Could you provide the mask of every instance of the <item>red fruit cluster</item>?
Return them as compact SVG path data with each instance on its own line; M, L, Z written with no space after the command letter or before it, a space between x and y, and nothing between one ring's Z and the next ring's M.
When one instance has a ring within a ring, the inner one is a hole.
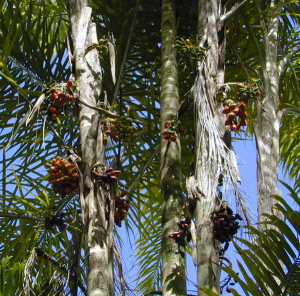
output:
M64 223L63 219L65 215L64 211L59 213L55 214L50 217L51 216L47 216L45 219L44 224L46 229L49 230L53 230L55 225L59 227L59 231L62 232L64 229L65 231L66 226Z
M233 211L228 207L224 208L225 207L221 206L220 210L215 212L213 216L214 230L214 238L222 243L227 242L227 243L231 241L232 240L232 236L236 234L238 229L240 228L239 223L239 222L235 220L242 220L241 216L238 214L233 215Z
M96 177L99 184L104 190L106 190L108 189L107 185L109 185L113 183L118 181L118 175L122 172L118 170L114 170L111 168L107 168L105 172L105 173L102 174L95 171L92 171L92 172Z
M186 239L188 243L191 239L191 234L189 230L190 225L191 223L191 219L188 217L184 217L184 218L180 220L177 224L180 231L167 235L174 240L178 246L183 246L183 248L186 244L185 238Z
M106 135L111 137L115 142L123 141L128 143L132 141L131 140L136 128L132 125L132 121L128 118L124 117L120 117L115 119L110 119L109 122L110 122L109 127L105 132Z
M225 123L225 125L230 125L230 129L231 131L235 131L239 130L241 126L247 126L248 124L247 119L246 121L247 116L246 107L245 103L240 103L239 106L235 103L231 103L228 107L224 107L222 113L227 115ZM240 118L240 122L238 124L237 120L237 116L238 117Z
M50 178L50 182L53 186L54 191L59 193L62 199L64 199L66 195L76 192L78 192L79 180L79 174L77 171L76 165L66 160L61 159L58 155L57 158L52 160L52 165L48 165L49 167Z
M124 192L120 195L122 196L117 195L113 196L115 197L115 208L114 217L114 221L117 226L121 227L121 224L129 210L129 202L127 201L123 198L128 192Z
M61 111L61 108L67 104L67 103L71 103L74 104L76 100L75 99L74 95L68 92L65 92L63 87L59 92L56 88L51 88L50 91L50 95L52 99L52 106L49 107L49 112L52 120L56 120ZM66 82L68 90L73 85L72 81L71 81Z
M163 139L174 142L176 142L177 137L176 135L177 133L186 134L186 127L184 126L178 127L178 123L174 121L165 121L164 126L165 130L166 128L167 130L162 132Z

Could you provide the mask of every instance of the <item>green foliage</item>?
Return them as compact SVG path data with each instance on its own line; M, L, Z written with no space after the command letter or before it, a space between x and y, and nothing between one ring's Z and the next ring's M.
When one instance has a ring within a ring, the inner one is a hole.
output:
M10 261L10 257L5 257L7 258L3 259L0 265L0 294L1 296L10 295L14 295L18 294L22 291L23 287L24 265L24 263L17 262L13 264Z

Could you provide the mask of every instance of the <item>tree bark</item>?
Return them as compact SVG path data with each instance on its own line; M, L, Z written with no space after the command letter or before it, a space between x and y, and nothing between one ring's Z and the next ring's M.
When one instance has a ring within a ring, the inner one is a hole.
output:
M163 296L176 295L186 295L186 274L185 259L179 254L175 254L178 248L174 241L167 236L176 231L183 204L181 168L181 149L179 137L175 142L173 142L162 139L161 144L161 171L162 205L162 258L163 260L162 273ZM176 38L175 0L162 0L162 67L161 90L161 112L162 132L164 129L164 122L176 119L179 105L178 76L178 72L174 46Z
M217 186L218 182L220 161L218 153L211 155L212 147L217 143L210 140L216 136L212 134L213 129L205 125L215 125L217 130L213 131L221 136L225 133L224 120L224 116L222 116L222 105L216 101L216 95L219 86L224 84L225 58L225 27L224 22L218 23L221 11L221 1L209 0L199 0L198 25L198 35L202 36L199 42L200 46L210 47L206 52L207 56L199 64L197 81L195 83L194 98L196 101L196 147L197 152L196 177L196 181L202 192L197 203L197 257L198 266L197 283L199 287L212 289L215 293L220 294L220 270L218 266L220 245L214 238L213 224L211 218L213 212L220 204L217 194ZM205 120L201 119L203 113L209 114L211 123ZM198 290L198 295L207 295L203 292ZM207 111L203 110L207 107Z
M106 199L103 191L92 176L91 171L94 164L103 162L102 155L102 130L99 113L87 106L96 107L101 90L102 72L101 73L100 61L97 50L93 50L85 54L85 49L89 46L98 42L95 24L91 22L91 16L92 10L88 5L87 0L69 0L68 2L71 24L73 46L73 58L75 65L75 77L77 81L76 91L76 95L84 104L80 104L80 111L79 115L80 127L81 151L83 181L80 190L83 221L86 235L87 284L88 288L87 296L92 296L113 295L113 287L112 270L109 270L110 251L112 242L108 242L108 237L107 224L105 215Z
M272 213L272 208L277 200L272 199L272 195L281 195L278 189L277 184L279 161L279 130L281 118L281 112L278 112L279 94L279 76L277 64L278 58L278 42L277 40L279 16L281 8L276 8L269 11L270 17L267 25L258 6L258 11L261 15L261 24L263 28L265 43L265 54L264 67L262 67L262 88L263 96L261 100L257 100L257 124L255 127L255 131L257 147L257 179L258 201L258 217L260 222L266 220L262 213ZM259 224L258 228L261 230L265 229L264 225Z

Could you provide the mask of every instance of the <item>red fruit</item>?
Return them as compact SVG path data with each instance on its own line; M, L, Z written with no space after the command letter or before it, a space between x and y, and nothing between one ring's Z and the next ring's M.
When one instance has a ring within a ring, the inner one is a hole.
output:
M52 114L51 117L52 120L56 120L58 118L57 114Z
M231 288L227 287L226 290L226 292L231 293Z
M244 112L240 112L240 113L239 117L243 120L245 120L247 117L247 113L245 110Z
M125 191L121 193L122 198L123 197L127 195L128 193L128 191Z
M73 82L69 80L68 82L67 80L67 86L68 88L72 87L73 83Z
M49 109L50 113L54 114L57 113L57 109L54 107L50 107Z
M232 111L237 107L237 104L234 103L229 105L229 110Z
M170 138L172 142L176 142L176 135L172 135Z
M65 97L65 93L63 92L58 92L57 95L59 98L64 97Z
M122 172L118 170L114 170L113 172L112 170L112 175L116 176L120 174Z
M241 125L239 126L247 126L248 124L247 120L242 119L239 124Z
M228 113L228 114L226 119L229 120L235 120L236 119L236 115L232 112Z
M169 127L171 125L171 121L166 121L164 125L165 128Z
M237 125L236 124L232 124L231 126L230 124L230 131L236 131L237 127Z
M107 138L103 138L103 144L105 147L108 143L108 142Z
M51 88L50 91L52 93L56 93L56 89L55 88Z
M228 114L230 111L229 107L225 107L222 112L224 114Z
M112 131L110 130L106 130L105 133L106 135L111 136L112 135Z
M233 111L233 113L237 116L239 116L240 111L239 108L235 108Z
M232 120L228 120L228 118L225 122L225 126L231 125L232 124Z
M245 103L241 103L239 106L239 108L240 112L244 112L246 110L246 106Z
M52 99L54 99L54 100L58 98L58 96L56 92L52 92L51 95Z

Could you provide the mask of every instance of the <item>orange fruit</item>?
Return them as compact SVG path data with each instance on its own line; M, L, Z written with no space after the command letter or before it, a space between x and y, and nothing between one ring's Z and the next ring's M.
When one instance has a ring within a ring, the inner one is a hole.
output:
M57 109L54 107L50 107L49 109L50 113L55 114L57 113Z

